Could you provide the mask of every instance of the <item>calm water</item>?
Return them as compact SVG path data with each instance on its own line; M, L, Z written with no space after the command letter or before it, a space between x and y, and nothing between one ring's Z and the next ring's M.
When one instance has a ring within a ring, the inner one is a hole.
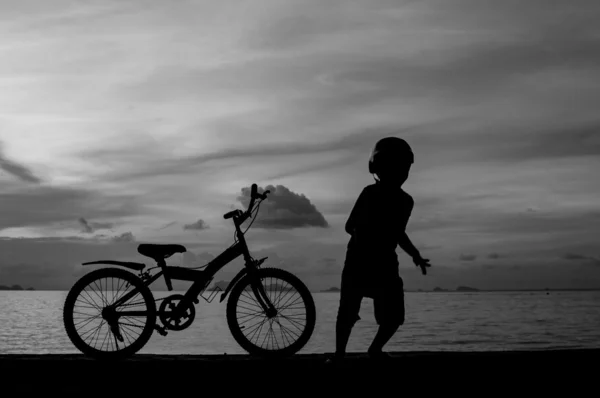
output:
M498 350L562 348L600 348L600 292L521 292L517 293L406 293L407 320L385 349L396 351ZM67 338L62 322L62 306L67 292L16 292L0 291L0 353L78 353ZM225 316L226 303L201 301L196 307L196 320L187 330L171 333L165 337L155 333L148 344L140 353L181 354L245 354L230 335ZM317 325L311 340L302 352L307 353L332 352L335 343L334 332L339 297L337 293L314 293L317 310ZM348 351L365 351L376 331L371 300L364 299L360 315L362 319L356 325L349 343ZM156 297L163 297L167 292L155 292Z

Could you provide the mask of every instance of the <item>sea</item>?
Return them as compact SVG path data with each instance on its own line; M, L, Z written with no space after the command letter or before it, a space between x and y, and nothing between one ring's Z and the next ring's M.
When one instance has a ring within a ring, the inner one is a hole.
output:
M385 350L397 352L438 351L480 351L535 350L581 348L600 348L600 291L523 291L517 292L405 292L406 321L386 346ZM0 291L0 354L60 354L79 353L67 337L63 324L62 310L67 291ZM226 319L226 303L217 299L209 303L202 299L196 306L196 317L192 325L182 331L170 331L166 337L154 332L149 342L139 353L156 354L193 354L202 355L243 354L247 353L236 343L229 330ZM311 339L299 353L331 353L335 346L335 325L340 293L328 293L313 293L317 311L317 323ZM377 331L371 299L363 299L359 320L354 328L348 344L348 352L365 352ZM177 292L155 292L156 299Z

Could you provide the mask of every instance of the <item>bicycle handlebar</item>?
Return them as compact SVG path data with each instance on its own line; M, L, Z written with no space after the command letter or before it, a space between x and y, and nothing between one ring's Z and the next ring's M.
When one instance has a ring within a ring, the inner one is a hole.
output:
M224 219L228 219L233 217L237 215L241 211L239 210L234 210L230 212L229 212L224 215Z
M252 184L251 189L251 200L247 210L244 212L238 209L229 212L223 215L224 219L228 219L234 217L238 217L242 216L245 217L249 217L251 213L254 206L255 200L258 198L264 201L267 197L267 194L271 192L268 190L261 194L257 193L257 184Z

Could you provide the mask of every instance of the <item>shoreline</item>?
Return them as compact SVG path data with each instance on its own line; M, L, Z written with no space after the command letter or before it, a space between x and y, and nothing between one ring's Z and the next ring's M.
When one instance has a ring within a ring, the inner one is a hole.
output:
M162 391L172 393L200 389L199 394L206 388L216 388L215 392L248 391L250 385L258 384L253 388L261 389L266 386L291 388L290 392L301 390L316 393L321 391L352 392L357 388L413 390L428 393L435 391L454 392L459 384L461 393L467 391L484 392L475 386L483 383L485 390L505 387L513 391L532 387L538 394L541 390L554 391L561 386L569 387L569 392L594 384L596 363L600 360L600 348L594 349L569 349L502 351L437 351L391 352L393 359L383 362L372 361L363 353L350 352L344 361L338 364L326 364L327 354L298 354L289 358L269 360L242 355L180 355L138 354L121 361L98 361L79 354L0 354L1 391L30 392L93 392L94 388L108 391L113 388L117 392L146 393Z

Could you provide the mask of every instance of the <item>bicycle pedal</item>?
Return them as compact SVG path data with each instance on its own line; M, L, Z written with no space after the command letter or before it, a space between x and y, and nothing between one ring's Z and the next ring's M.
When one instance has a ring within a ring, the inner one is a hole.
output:
M155 328L158 332L160 334L163 336L167 336L168 333L164 327L155 326Z

